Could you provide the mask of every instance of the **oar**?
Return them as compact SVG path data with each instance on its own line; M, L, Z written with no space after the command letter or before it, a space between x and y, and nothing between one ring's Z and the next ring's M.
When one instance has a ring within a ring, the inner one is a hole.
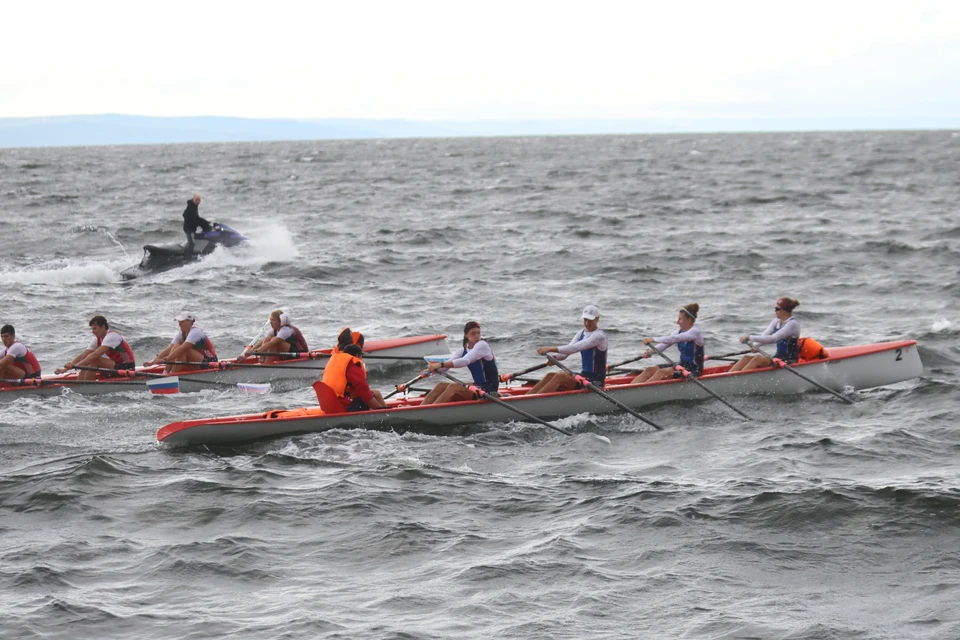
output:
M254 351L249 355L260 356L287 356L293 358L299 358L306 357L310 359L314 359L329 358L333 354L323 353L313 351L309 352L268 352Z
M764 352L757 346L750 345L753 351L768 358L777 366L782 369L786 369L817 387L833 395L839 399L849 404L854 404L853 401L845 397L841 394L814 380L793 368L792 366L779 358L770 356Z
M585 378L574 372L562 364L554 357L547 353L546 356L550 362L573 377L579 382L594 392L633 416L658 430L662 430L662 427L655 423L621 402L615 399Z
M477 386L468 384L451 375L441 368L435 372L439 374L477 394L483 399L494 402L526 418L531 421L539 423L552 429L568 436L574 435L569 431L537 417L521 409L514 407L498 398L491 395Z
M15 384L28 387L37 387L45 384L50 385L56 384L63 385L88 384L98 384L102 383L109 384L118 384L143 386L145 382L120 381L107 383L107 382L98 380L84 381L74 379L70 380L30 378L24 379L0 379L0 383Z
M681 372L685 378L694 382L712 396L743 417L748 420L752 420L752 418L731 404L712 390L707 387L690 372L675 363L653 344L647 345L658 353L666 362Z
M308 357L312 359L329 358L332 354L311 352L262 352L256 351L249 354L257 356L291 356L296 358L303 357ZM403 361L416 361L421 362L424 358L411 356L401 356L379 355L364 352L362 357L366 360L371 359L398 360Z
M406 382L399 384L395 386L395 390L383 398L386 400L398 393L407 391L412 384L424 378L428 377L431 373L424 371L417 376Z
M646 357L642 354L636 357L632 358L616 363L607 365L607 370L610 371L622 366L645 358Z
M500 381L505 383L531 372L533 372L550 366L550 362L545 362L514 373L505 374L500 376Z
M265 332L267 327L270 326L269 318L261 327L257 334L249 341L248 345L244 347L244 349L238 357L238 358L243 357L244 353L243 352L248 348L252 349L254 344L256 344L261 336Z
M26 386L38 386L44 382L41 378L14 378L10 379L6 378L0 378L0 383L5 383L21 385Z
M238 388L245 391L262 392L269 389L269 383L262 384L246 383L229 383L217 381L197 379L193 377L184 378L184 382L193 382L201 384L206 384L224 387L231 387ZM133 370L114 369L74 365L73 369L116 373L122 377L128 377L169 378L174 376L166 374L159 374L140 372Z
M181 361L170 361L164 360L161 364L168 364L191 365L221 370L233 367L272 368L289 368L289 366L282 363L244 363L232 361L219 361L203 362ZM322 371L326 367L296 367L297 369Z
M750 350L743 350L720 355L715 355L705 356L704 360L725 360L732 357L737 356L744 355L752 352Z
M705 360L722 360L733 356L744 355L752 352L749 350L744 350L716 356L709 356L705 357ZM607 366L607 371L612 371L624 365L643 359L645 357L641 354L640 356L629 359Z

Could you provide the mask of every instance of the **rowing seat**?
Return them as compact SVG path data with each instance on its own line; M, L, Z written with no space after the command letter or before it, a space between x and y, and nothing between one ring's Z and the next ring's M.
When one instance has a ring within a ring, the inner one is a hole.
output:
M321 381L315 381L312 385L316 393L319 404L324 413L330 415L346 413L346 411L336 393L327 385Z

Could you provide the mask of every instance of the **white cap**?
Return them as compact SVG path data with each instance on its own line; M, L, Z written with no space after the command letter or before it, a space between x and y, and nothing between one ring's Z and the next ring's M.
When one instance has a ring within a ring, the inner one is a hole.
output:
M582 318L590 320L594 320L598 318L600 314L598 307L589 303L583 310Z
M284 312L279 315L279 321L282 326L287 326L291 324L291 319L288 313Z
M184 321L195 321L195 317L190 314L185 312L181 312L177 317L176 315L175 321L179 322Z

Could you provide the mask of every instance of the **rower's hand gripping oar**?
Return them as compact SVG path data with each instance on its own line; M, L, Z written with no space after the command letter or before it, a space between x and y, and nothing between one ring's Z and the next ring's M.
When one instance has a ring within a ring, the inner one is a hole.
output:
M551 363L567 373L580 383L589 389L633 416L658 430L662 430L662 427L642 415L618 400L603 391L589 380L569 369L553 356L547 353L546 356Z
M474 385L468 384L447 373L444 369L439 368L434 373L441 375L479 395L480 398L491 401L519 414L530 421L539 423L552 429L568 436L574 435L569 431L537 417L521 409L514 407L500 399L491 395L482 389Z
M841 394L818 382L812 379L806 375L796 370L789 364L777 357L771 357L763 351L757 346L747 342L746 344L751 347L751 350L770 359L773 364L782 369L786 369L817 387L833 395L848 404L854 404L853 401L847 398Z
M694 382L712 396L743 417L748 420L753 420L750 416L741 411L719 395L707 387L690 372L685 368L679 365L674 362L652 343L647 346L655 351L669 364L682 374L685 379L690 380Z
M504 374L500 376L500 382L507 383L512 380L531 372L533 372L550 366L550 362L545 362L514 373Z

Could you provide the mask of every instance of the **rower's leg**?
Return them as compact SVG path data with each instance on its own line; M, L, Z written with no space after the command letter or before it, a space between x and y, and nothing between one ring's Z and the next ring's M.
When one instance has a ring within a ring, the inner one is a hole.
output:
M449 386L453 383L442 382L437 384L424 398L421 402L421 406L435 403L448 386Z
M27 372L14 364L9 364L0 369L0 378L13 379L23 379Z
M265 340L258 351L272 353L281 352L285 353L289 351L290 345L287 341L281 338L275 336ZM280 356L264 356L261 362L268 363L272 363L280 360Z
M530 391L528 395L536 393L549 393L574 389L577 384L576 380L568 374L560 372L555 372L547 375L536 387Z
M473 392L466 388L450 383L447 388L440 396L436 403L437 404L452 402L465 401L473 399Z
M203 362L204 358L204 354L188 343L183 343L168 356L168 360L179 361L186 361L199 364ZM190 364L177 364L168 366L167 372L173 374L189 371L197 370L197 366Z
M106 357L91 357L83 361L80 365L85 366L108 369L115 369L117 363ZM97 379L99 376L99 372L84 370L80 370L78 374L78 380L88 381Z
M643 370L643 372L633 379L632 383L643 383L648 381L655 375L659 373L660 367L652 365Z
M559 374L555 372L550 372L545 375L526 395L530 395L543 392L542 391L547 385L552 383L554 377Z

